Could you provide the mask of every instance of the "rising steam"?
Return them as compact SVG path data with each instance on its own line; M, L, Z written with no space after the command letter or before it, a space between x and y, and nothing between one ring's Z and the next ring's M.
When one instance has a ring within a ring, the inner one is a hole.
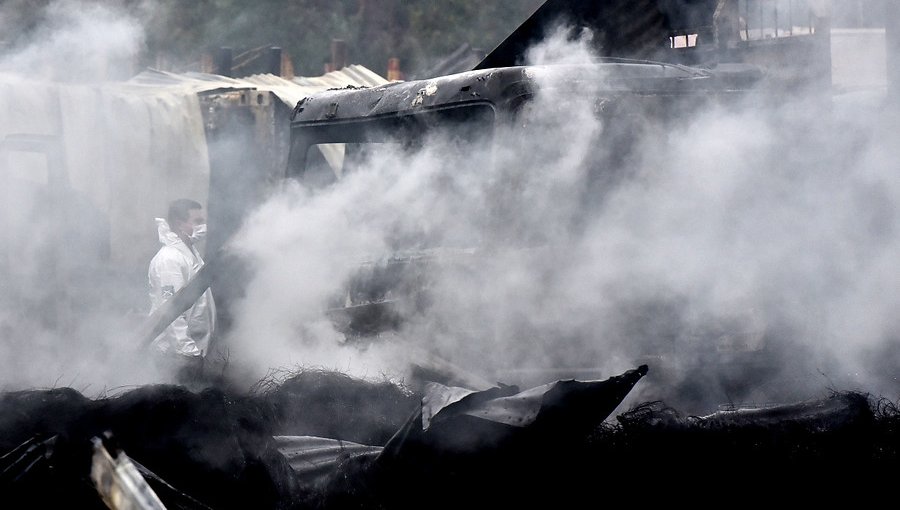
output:
M149 115L146 105L131 92L115 88L108 80L131 77L136 54L142 49L144 34L138 20L99 2L49 1L30 31L17 26L17 2L6 3L0 9L6 45L0 57L0 83L5 95L0 114L0 137L22 134L47 138L48 153L11 151L0 162L4 186L0 192L0 289L0 390L67 385L94 395L117 387L163 380L157 368L133 340L134 327L146 312L145 273L155 245L151 213L138 224L130 213L143 207L141 196L147 197L168 180L142 149L149 143L151 126L141 123ZM194 169L185 162L197 153L173 149L172 161L180 160L185 171ZM175 112L168 120L176 132L186 117ZM111 243L128 247L129 253L110 251ZM142 268L135 273L126 272L134 261ZM178 106L191 107L190 100ZM164 207L165 198L155 198Z
M257 276L250 286L234 338L264 368L280 360L325 365L360 373L402 373L410 360L401 344L425 347L489 380L540 382L541 377L579 373L610 374L647 359L658 376L640 398L666 398L698 410L732 400L767 401L816 396L833 386L896 394L894 347L900 330L897 256L900 245L897 224L900 187L894 175L898 157L886 140L895 119L877 113L880 97L838 97L830 115L799 99L777 109L750 98L736 108L714 105L684 114L676 129L664 128L650 120L632 135L630 157L600 174L617 176L598 189L585 165L616 132L615 119L602 121L595 115L591 90L559 97L557 84L567 77L550 71L536 75L541 89L532 107L531 126L495 133L492 160L477 143L463 150L445 139L433 139L413 155L390 152L371 159L360 170L320 193L292 186L263 206L247 224L237 245L253 259ZM399 338L362 352L349 347L321 313L362 261L389 258L398 238L420 240L401 248L466 247L476 254L467 264L437 264L428 288L434 304L423 314L410 314ZM528 54L532 63L548 64L564 55L567 63L590 60L588 34L573 38L563 29ZM586 190L603 195L601 200L585 199Z
M734 399L761 402L819 396L829 388L859 389L896 397L900 299L900 249L898 156L891 136L899 122L883 91L836 96L831 111L799 98L777 107L756 97L728 107L715 104L683 113L677 125L662 126L651 120L623 133L618 119L598 117L593 99L603 76L580 76L581 90L564 92L569 74L537 69L538 92L522 124L466 144L437 134L415 152L385 148L324 192L290 184L252 214L231 246L249 259L253 272L227 345L232 368L244 370L251 381L277 366L318 365L362 376L404 376L431 351L489 382L533 383L564 376L606 377L647 361L652 373L635 398L663 398L688 410L703 410ZM26 256L59 234L37 220L18 232L7 229L5 263L15 262L18 277L6 280L0 310L0 366L3 388L62 385L99 388L160 379L135 348L124 344L130 324L107 298L118 295L99 284L82 302L105 305L66 320L78 325L61 336L38 320L24 320L20 296L37 308L52 289L27 283L47 271L43 258ZM21 85L23 76L83 83L126 74L145 37L135 19L93 3L55 2L47 12L47 24L7 48L0 62L5 82ZM326 312L359 268L401 255L437 254L427 282L430 307L402 309L404 325L388 338L353 341L337 330ZM2 134L34 130L81 114L77 100L100 92L76 87L51 103L48 81L28 81L40 110L21 111L13 105L0 112ZM574 64L590 61L590 36L560 29L528 53L530 64ZM99 142L83 133L66 133L69 160L81 163L74 175L83 182L109 182L103 197L114 200L129 183L115 180L116 173L97 174L84 153ZM126 136L137 128L129 115L106 134L128 150L147 151L147 145ZM3 196L6 214L41 211L42 201L10 192ZM149 235L145 224L114 228L121 241ZM596 168L616 143L631 148L613 166ZM94 112L98 125L112 118L108 109ZM122 97L109 99L108 108L129 103Z
M69 82L98 82L110 78L126 78L133 74L132 64L142 49L144 35L142 28L137 20L112 7L93 2L57 1L48 4L41 14L41 21L35 29L22 35L20 39L11 43L12 49L0 59L0 71L13 72L27 75L33 79L40 78ZM12 5L2 10L2 19L14 18ZM7 26L7 33L15 33L18 28Z

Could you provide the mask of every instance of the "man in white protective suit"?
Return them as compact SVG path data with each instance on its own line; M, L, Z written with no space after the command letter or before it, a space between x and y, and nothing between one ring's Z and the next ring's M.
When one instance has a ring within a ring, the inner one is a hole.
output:
M159 240L162 246L150 262L148 274L151 304L151 314L189 282L197 274L204 263L196 245L206 235L206 223L200 203L187 199L180 199L170 202L167 219L156 218ZM210 339L215 330L216 310L211 292L208 288L190 308L177 318L151 344L167 359L172 362L171 368L183 376L202 368L203 359L209 347Z

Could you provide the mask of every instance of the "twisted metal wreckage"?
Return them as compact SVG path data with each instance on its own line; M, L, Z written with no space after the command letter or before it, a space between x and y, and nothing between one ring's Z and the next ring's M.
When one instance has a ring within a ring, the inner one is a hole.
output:
M562 380L528 389L502 385L480 391L431 382L410 394L393 387L379 388L368 401L384 404L375 412L359 413L358 401L339 410L324 403L350 402L349 393L369 391L371 384L319 373L314 384L300 376L258 396L235 396L214 388L196 394L175 386L142 387L111 399L92 401L69 389L17 392L0 397L0 488L3 498L37 507L61 506L128 508L298 508L502 506L583 501L610 487L623 487L639 469L652 471L657 489L673 488L702 476L711 493L741 476L759 475L757 461L767 463L765 482L775 484L799 468L820 474L849 465L866 466L865 472L896 469L900 414L890 404L869 401L863 394L837 394L819 401L754 409L732 409L701 417L685 417L659 403L648 403L618 416L617 425L605 422L649 369L644 365L603 381ZM752 39L749 19L740 24L742 2L723 0L676 2L663 0L588 2L550 0L474 70L456 75L368 88L332 90L300 101L291 116L291 155L284 177L299 179L314 187L341 178L320 145L364 143L390 137L409 144L424 139L429 130L450 128L464 137L480 136L492 126L515 119L534 96L538 73L558 73L567 77L564 93L578 93L580 80L593 80L598 115L609 117L623 134L649 115L664 121L676 121L697 105L790 89L799 79L820 80L829 67L821 58L827 20L819 18L808 33L776 42ZM348 331L362 334L393 325L392 299L420 262L431 264L441 253L405 256L363 275L350 292L351 301L333 312ZM518 67L523 53L561 14L595 30L601 62L554 68ZM218 277L240 263L221 250L191 283L146 321L139 335L147 344L210 287L228 294ZM775 54L800 63L792 72L765 72L758 66ZM631 148L620 144L600 154L607 168ZM291 396L318 392L323 400L301 406ZM313 417L325 413L329 425L312 425ZM371 422L359 425L360 414ZM660 50L659 40L672 42Z
M175 386L142 387L115 398L92 401L69 389L16 392L0 397L0 448L8 452L0 458L0 494L11 507L50 508L57 507L102 508L101 498L111 508L403 508L422 507L562 505L597 499L599 482L605 487L628 487L639 472L651 476L660 498L666 491L703 480L710 495L731 494L734 482L745 477L776 488L795 483L797 476L869 476L869 484L896 471L900 414L897 409L856 394L837 394L821 400L766 408L724 410L704 417L685 417L659 403L647 403L617 416L617 425L603 422L649 369L645 365L603 381L560 381L526 390L500 385L482 392L430 383L417 397L388 384L374 385L333 373L301 373L264 395L238 397L212 388L196 394ZM315 417L326 413L329 423L317 423ZM362 394L367 406L355 400Z

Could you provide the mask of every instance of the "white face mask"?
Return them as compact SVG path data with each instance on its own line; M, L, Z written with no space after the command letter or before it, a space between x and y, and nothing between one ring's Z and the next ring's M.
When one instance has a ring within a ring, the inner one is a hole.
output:
M207 232L207 224L201 224L193 226L193 231L190 239L195 242L199 242L205 239Z

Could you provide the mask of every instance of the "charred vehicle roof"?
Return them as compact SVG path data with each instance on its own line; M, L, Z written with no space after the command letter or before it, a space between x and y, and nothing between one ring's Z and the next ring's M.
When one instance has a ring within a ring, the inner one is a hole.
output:
M410 114L424 109L451 107L474 103L487 103L501 110L535 93L536 79L543 75L563 78L567 89L573 92L584 90L583 83L591 83L590 91L601 91L612 94L620 93L658 95L675 95L687 93L715 93L726 94L745 91L753 87L762 77L762 72L754 66L733 64L720 66L712 70L673 64L644 61L606 61L594 64L542 66L522 66L472 71L425 80L392 83L372 88L354 88L334 89L300 100L292 114L292 128L392 115Z
M490 139L490 125L518 117L521 107L537 94L547 92L553 101L579 96L594 103L598 117L615 120L601 134L585 165L591 169L586 185L583 211L589 211L589 201L599 202L618 175L639 126L651 117L658 119L684 119L678 113L705 101L745 97L748 91L755 90L763 76L758 67L739 64L720 65L713 69L646 61L606 59L592 64L510 67L471 71L425 80L392 83L372 88L332 89L301 100L293 110L291 151L287 174L313 189L329 186L355 167L352 155L362 145L387 141L421 142L428 128L455 126L451 136L462 135L465 148L475 150L475 139ZM448 260L441 244L424 257L399 256L361 268L340 300L344 311L351 311L349 331L381 331L375 323L394 325L396 316L374 308L402 296L415 303L429 301L418 292L435 265L460 262ZM416 248L394 246L395 252L411 253L430 247L426 239L416 239ZM479 249L463 258L477 264ZM327 154L343 143L340 158ZM374 318L358 313L376 311ZM526 114L542 117L540 110ZM511 243L519 249L530 244ZM513 129L520 131L523 125L517 122ZM480 157L463 150L472 159Z
M702 102L711 101L728 102L758 88L763 75L759 67L743 64L721 64L712 69L657 62L606 58L596 63L540 66L519 66L472 71L424 80L392 83L376 87L332 89L300 100L291 114L291 149L286 177L300 179L315 189L342 176L338 167L344 150L328 144L358 143L388 140L417 140L428 128L460 124L472 139L479 137L473 130L511 119L539 92L546 92L561 100L577 97L594 100L598 116L617 119L621 125L626 117L639 122L642 118L672 119ZM323 156L329 163L334 176L308 167ZM318 146L320 151L308 152L312 146Z

